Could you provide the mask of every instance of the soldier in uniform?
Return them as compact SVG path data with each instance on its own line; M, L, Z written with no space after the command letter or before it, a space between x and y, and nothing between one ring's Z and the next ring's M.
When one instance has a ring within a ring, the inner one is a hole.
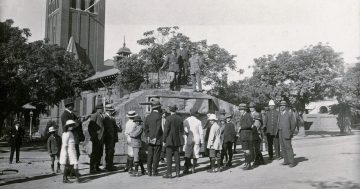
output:
M193 91L202 91L201 76L201 69L200 69L203 63L203 59L200 57L199 52L197 52L195 48L191 51L191 58L189 59L190 65L190 69L191 79L192 83ZM198 86L198 90L196 90L196 85Z
M247 109L246 104L239 104L240 118L239 122L240 126L240 137L242 148L244 151L245 161L245 165L244 169L247 170L252 169L252 165L251 164L253 157L253 151L254 153L253 146L253 130L252 132L253 119L250 114L250 113L247 112Z
M296 128L296 121L294 116L292 112L290 112L287 108L287 104L285 101L281 101L280 106L280 112L278 122L279 135L280 143L284 158L284 163L283 161L282 165L290 165L288 166L293 167L295 166L294 155L291 140L293 136L294 132Z
M180 43L180 49L177 50L178 59L179 65L179 79L181 83L179 84L186 84L188 80L189 72L189 54L190 56L189 50L185 45L184 43Z
M277 127L278 125L279 111L275 109L275 104L273 100L270 100L269 103L269 111L266 112L264 124L264 131L266 134L267 141L268 147L269 160L271 160L274 158L273 154L273 146L275 149L275 156L280 159L280 147L278 129Z
M172 73L173 73L173 77L174 77L170 84L170 89L174 91L174 90L178 88L179 82L179 77L178 77L180 70L178 61L178 57L177 52L175 47L173 47L171 53L172 54L167 55L165 59L165 61L160 70L164 69L168 64L169 66L168 71Z

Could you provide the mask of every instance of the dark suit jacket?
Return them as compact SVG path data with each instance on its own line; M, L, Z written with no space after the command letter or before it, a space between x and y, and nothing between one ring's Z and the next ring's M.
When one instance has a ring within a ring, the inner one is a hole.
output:
M90 140L93 142L97 142L99 141L98 136L98 135L97 131L100 130L100 127L94 120L90 119L88 127L88 131L90 136Z
M163 133L161 126L162 122L162 118L160 113L156 111L153 111L146 117L144 125L145 125L144 131L147 138L148 137L151 139L156 138L156 145L161 145Z
M174 114L167 117L166 120L164 128L164 137L163 142L167 145L165 146L170 146L177 147L182 145L181 143L181 139L183 136L184 132L183 121L180 116Z
M251 113L245 113L243 116L242 114L239 121L241 129L240 130L240 139L243 140L253 140L253 133L252 129L253 119L250 114Z
M104 130L104 142L113 140L114 142L118 142L118 128L115 119L112 117L107 116L109 115L105 115L103 120ZM108 140L109 139L111 140Z
M231 123L226 123L224 129L223 133L224 137L224 139L223 143L232 142L234 142L236 134L235 129L235 128L234 124L230 122Z
M61 147L62 143L61 137L55 133L51 135L50 135L47 141L47 145L48 153L52 155L59 154L60 154Z
M17 131L15 127L12 127L10 131L9 132L9 142L11 146L20 146L22 143L22 138L25 134L25 132L23 128L19 126L18 130Z
M270 134L271 135L277 135L278 129L278 123L279 111L275 110L271 110L267 112L265 118L264 126L266 129L266 133Z
M86 139L83 133L82 125L77 116L73 113L71 113L66 110L65 110L61 116L62 126L62 130L64 133L64 127L66 123L66 121L71 120L72 120L78 123L79 125L73 129L74 139L75 139L75 143L78 144Z
M290 139L292 136L295 130L296 126L296 122L294 114L286 110L284 113L282 112L279 113L278 124L278 128L282 135L285 139Z

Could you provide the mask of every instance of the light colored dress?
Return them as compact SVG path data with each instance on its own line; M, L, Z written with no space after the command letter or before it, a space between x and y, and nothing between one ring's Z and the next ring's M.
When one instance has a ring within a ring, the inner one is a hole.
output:
M74 135L73 134L71 131L67 131L62 134L62 145L60 153L60 161L59 159L60 164L64 165L67 164L73 165L78 164L77 156L76 152Z

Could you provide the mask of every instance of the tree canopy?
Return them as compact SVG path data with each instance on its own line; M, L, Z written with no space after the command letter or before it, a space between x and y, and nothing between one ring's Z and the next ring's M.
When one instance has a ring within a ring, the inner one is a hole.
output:
M172 47L179 47L180 43L184 44L188 48L190 49L194 47L200 51L204 59L204 63L201 74L205 85L217 85L227 81L227 70L236 70L235 60L233 59L237 56L231 54L225 49L216 44L209 45L206 40L192 42L189 37L179 32L178 33L179 27L175 26L171 27L160 27L155 30L147 31L143 34L144 38L138 40L137 43L145 47L136 56L130 59L126 58L122 60L118 63L123 69L131 71L133 69L124 67L128 61L130 67L134 67L135 57L137 58L139 66L135 67L143 66L142 74L151 73L149 72L157 73L164 62L166 55L170 53ZM130 75L136 75L139 73L129 73L129 75L119 75L120 79L124 81L131 80L126 78ZM125 84L134 86L134 84L129 83Z
M62 99L79 94L82 80L87 77L91 72L88 66L75 59L74 54L68 52L57 45L48 44L47 41L43 41L27 42L28 38L31 34L29 29L21 29L17 27L13 27L13 20L7 20L4 22L0 22L0 30L1 34L0 43L0 61L2 69L0 73L0 91L1 121L10 114L20 111L24 104L30 103L36 107L38 111L44 111L47 106L59 103Z

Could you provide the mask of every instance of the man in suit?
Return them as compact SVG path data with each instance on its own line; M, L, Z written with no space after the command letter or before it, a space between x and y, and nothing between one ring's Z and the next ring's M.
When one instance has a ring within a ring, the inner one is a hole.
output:
M113 158L115 150L115 143L118 142L118 127L115 119L112 115L112 111L113 113L115 111L110 104L106 104L106 111L104 115L103 123L104 127L104 135L105 155L106 167L104 168L108 171L113 171L116 169L113 165Z
M74 109L74 101L71 99L65 99L64 102L65 109L61 116L62 127L62 131L64 131L64 128L67 120L73 120L79 124L79 126L73 129L72 133L73 131L75 141L75 145L77 157L79 159L80 154L79 143L85 140L85 136L84 136L82 128L80 119L75 115L73 111Z
M16 150L16 163L20 163L19 159L20 153L20 147L22 143L22 137L24 136L25 132L21 126L20 125L20 121L16 120L15 119L14 125L13 129L12 127L9 133L11 150L10 153L10 159L9 163L12 164L14 153Z
M89 124L88 129L90 137L90 139L92 142L92 152L90 156L90 174L96 173L97 172L102 170L99 168L101 159L103 152L103 139L104 127L103 123L104 117L102 114L103 110L103 106L104 105L100 104L95 107L96 108L96 112L95 113L91 115Z
M281 101L280 106L280 112L278 120L278 124L280 143L284 160L285 161L281 164L284 165L290 165L288 166L293 167L295 166L293 149L292 146L291 140L293 136L296 127L295 118L292 112L290 112L287 108L287 104L285 101Z
M260 113L256 111L255 106L255 104L251 102L249 105L250 112L251 116L252 117L254 122L252 127L253 131L253 144L254 156L254 160L255 160L253 165L262 165L264 164L264 160L261 151L261 145L262 139L261 132L260 132L262 128L262 117Z
M157 100L153 100L151 106L151 113L146 117L144 126L145 126L144 130L147 138L148 148L148 156L147 163L148 175L151 176L159 176L158 171L158 167L160 159L161 150L163 133L162 126L161 105L159 101Z
M176 114L177 109L176 105L171 105L170 107L169 105L170 116L167 117L166 120L164 128L163 146L167 147L166 148L167 170L166 174L162 177L167 178L172 178L172 157L174 156L175 161L176 177L180 177L180 163L179 148L181 145L181 138L183 137L184 133L183 121L180 116Z
M275 108L275 102L272 100L270 100L269 103L269 110L270 111L266 112L264 126L264 133L265 131L267 140L268 148L269 160L272 160L273 158L273 146L275 149L275 156L280 159L280 147L278 130L278 126L279 110L278 112Z
M180 80L179 77L180 68L179 67L178 57L176 49L176 47L173 47L171 53L172 54L167 55L165 59L164 63L160 69L160 70L164 69L167 65L169 65L168 69L168 73L169 72L173 73L173 79L170 83L170 90L174 90L178 89L179 81Z
M253 169L251 163L253 159L254 154L253 145L253 133L252 129L253 123L254 122L252 116L251 118L251 114L247 112L247 108L246 104L239 104L239 111L240 117L239 121L240 129L240 137L242 148L244 151L245 161L245 165L244 169L247 170Z

